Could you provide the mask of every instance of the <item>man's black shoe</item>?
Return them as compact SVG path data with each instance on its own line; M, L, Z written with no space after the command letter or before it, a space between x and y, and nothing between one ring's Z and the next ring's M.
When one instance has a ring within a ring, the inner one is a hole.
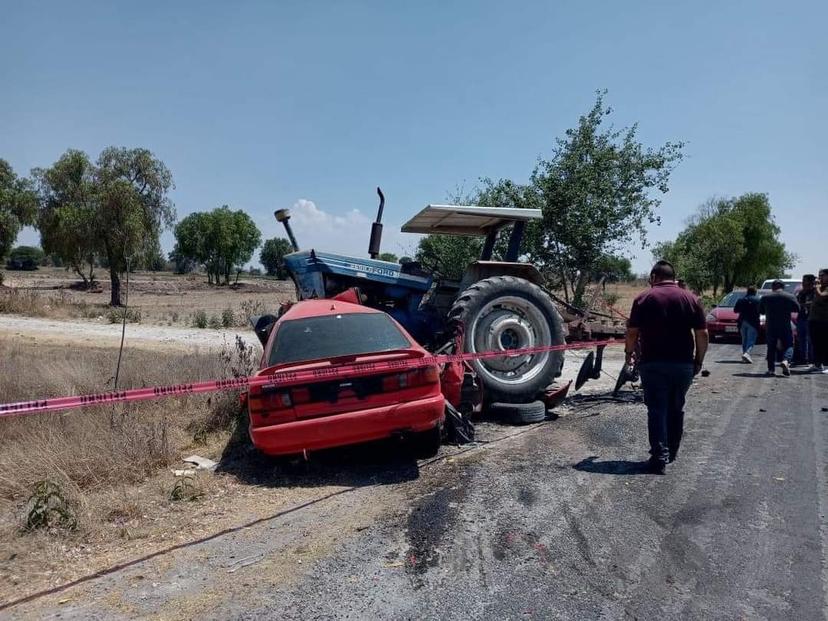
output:
M666 463L662 460L650 458L646 463L646 468L647 472L658 475L662 475L666 474Z

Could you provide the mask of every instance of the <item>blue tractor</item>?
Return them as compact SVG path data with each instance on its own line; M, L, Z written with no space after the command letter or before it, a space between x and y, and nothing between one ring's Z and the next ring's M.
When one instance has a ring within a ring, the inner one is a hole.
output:
M400 264L379 260L382 226L381 222L385 200L381 190L377 188L380 201L377 218L372 227L369 245L369 258L353 257L312 249L301 250L290 227L288 209L275 212L276 219L284 225L295 252L285 256L284 262L295 284L298 299L329 298L356 288L363 304L388 312L416 339L429 350L443 352L458 342L465 352L485 352L564 344L566 329L552 297L542 288L543 278L533 265L519 261L521 239L527 222L541 218L541 210L447 205L428 205L401 228L403 232L427 234L485 236L481 257L468 266L460 280L453 280L425 270L416 262ZM493 358L473 361L474 382L482 386L485 401L517 404L534 402L560 374L563 361L563 351L555 351L516 357ZM491 260L500 231L509 232L504 262Z

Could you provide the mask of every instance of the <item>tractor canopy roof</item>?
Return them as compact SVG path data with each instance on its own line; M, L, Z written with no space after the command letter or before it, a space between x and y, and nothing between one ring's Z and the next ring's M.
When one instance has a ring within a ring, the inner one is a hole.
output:
M460 235L476 235L485 236L491 231L515 222L525 222L542 219L541 209L508 208L452 205L428 205L402 226L402 232L429 234Z

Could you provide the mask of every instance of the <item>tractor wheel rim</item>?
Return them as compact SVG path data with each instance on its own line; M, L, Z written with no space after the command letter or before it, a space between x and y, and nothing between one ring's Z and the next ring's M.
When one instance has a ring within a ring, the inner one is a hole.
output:
M474 352L503 351L548 345L552 345L552 333L547 319L541 309L529 300L519 297L508 296L497 298L483 307L474 320L467 335L468 348ZM518 385L532 381L543 369L551 353L546 352L539 354L526 355L507 358L494 358L474 361L479 373L499 383Z

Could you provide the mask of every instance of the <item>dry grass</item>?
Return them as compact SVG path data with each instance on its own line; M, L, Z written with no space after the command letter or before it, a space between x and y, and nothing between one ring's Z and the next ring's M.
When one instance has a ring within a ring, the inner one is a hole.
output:
M133 313L130 321L139 321L144 324L190 326L194 325L197 313L204 313L204 326L246 326L248 316L275 311L281 302L294 299L294 288L291 282L255 277L243 278L236 287L217 287L207 285L205 276L196 274L179 275L168 273L139 272L130 275L129 306ZM108 306L110 293L108 280L99 274L101 287L93 291L77 290L78 282L70 272L57 268L42 268L33 272L5 272L5 287L0 288L0 312L63 319L93 319L105 322L121 322L121 311Z
M235 420L233 414L238 408L237 396L226 394L217 396L199 395L130 404L83 409L60 414L34 415L0 421L0 502L7 530L19 522L27 500L38 482L46 480L56 483L70 502L82 528L93 528L102 520L121 520L140 511L137 499L130 497L129 488L146 480L163 467L179 462L185 450L223 445ZM117 349L44 346L6 340L0 343L0 403L37 397L81 394L111 389ZM139 350L128 351L122 367L120 387L125 388L229 376L240 370L236 354L168 354L163 356Z

